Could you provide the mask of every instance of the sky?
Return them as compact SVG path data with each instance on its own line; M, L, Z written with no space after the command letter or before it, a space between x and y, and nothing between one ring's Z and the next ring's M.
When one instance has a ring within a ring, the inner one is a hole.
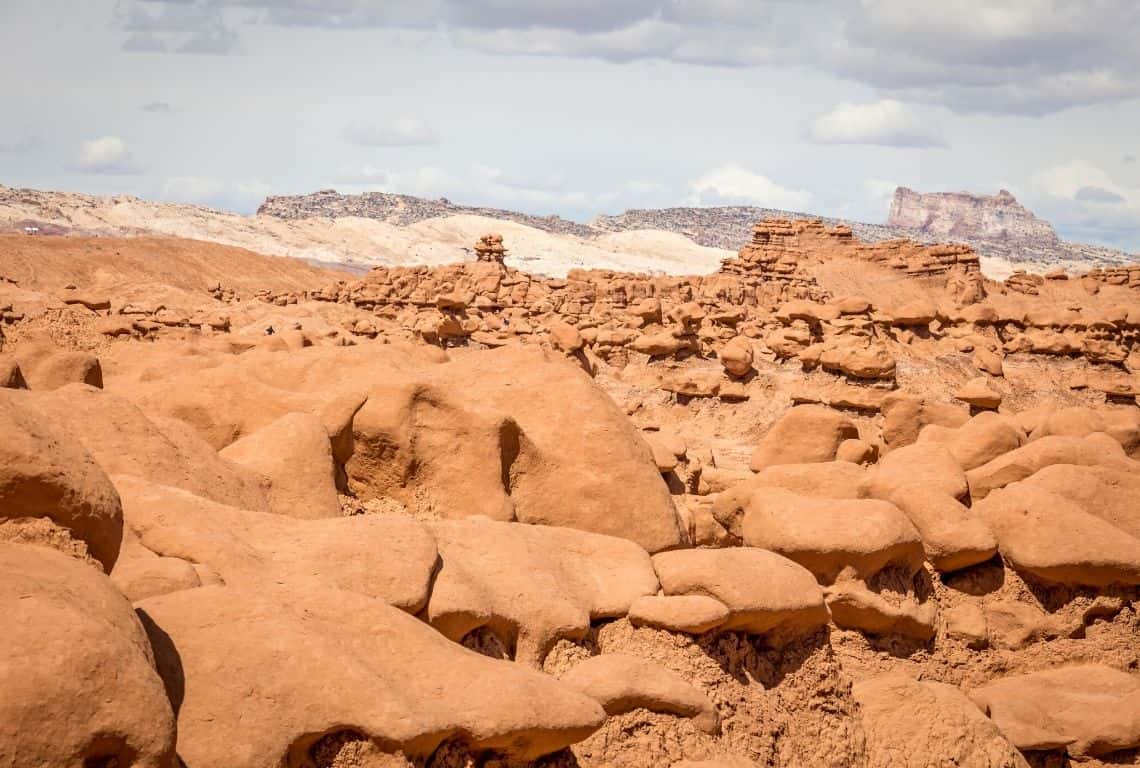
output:
M342 192L390 191L577 219L634 208L687 205L752 204L883 223L894 187L993 194L1004 187L1068 238L1140 252L1140 4L1133 0L427 0L0 0L0 184L196 203L250 214L268 194L298 194L332 187Z

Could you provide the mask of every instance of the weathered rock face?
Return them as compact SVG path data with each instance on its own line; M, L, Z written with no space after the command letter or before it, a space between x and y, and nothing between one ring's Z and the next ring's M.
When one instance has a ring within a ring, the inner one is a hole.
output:
M888 220L888 226L913 229L925 234L948 239L1022 240L1056 242L1059 238L1049 223L1036 217L1016 200L1012 194L1004 189L992 196L963 193L920 193L900 186L895 193Z

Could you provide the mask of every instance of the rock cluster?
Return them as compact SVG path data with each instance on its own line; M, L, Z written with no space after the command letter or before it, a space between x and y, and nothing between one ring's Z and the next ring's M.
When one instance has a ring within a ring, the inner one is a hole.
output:
M481 238L476 260L441 268L395 267L305 290L285 286L245 293L226 280L156 297L64 287L6 327L0 375L0 606L9 621L1 638L0 765L301 767L396 766L825 766L964 765L993 768L1130 758L1139 746L1140 394L1140 323L1126 284L1104 283L1095 297L1075 280L1042 279L1034 296L981 280L974 252L961 247L858 243L849 231L812 221L768 221L719 273L685 278L584 271L553 281L506 267L502 237ZM178 311L195 325L162 325L168 302L199 302ZM112 322L130 323L130 332L106 335Z

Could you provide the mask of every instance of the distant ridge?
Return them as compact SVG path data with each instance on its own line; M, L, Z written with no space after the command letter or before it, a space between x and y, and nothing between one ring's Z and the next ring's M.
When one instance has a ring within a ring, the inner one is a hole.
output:
M1092 268L1138 262L1139 256L1100 246L1067 242L1059 238L1049 223L1036 217L1005 190L991 196L956 193L921 194L900 186L896 192L887 225L819 216L812 213L750 206L686 207L629 210L621 214L597 216L585 225L555 215L541 216L500 209L459 205L442 198L433 200L398 194L374 192L348 196L329 189L306 195L269 197L257 213L287 220L354 217L374 219L405 227L435 217L471 214L523 224L547 232L589 238L607 234L650 229L682 234L701 246L737 250L750 240L754 223L771 218L817 218L829 225L847 224L856 236L868 243L907 237L924 243L959 242L973 246L981 256L1006 260L1012 264L1041 269L1057 266Z

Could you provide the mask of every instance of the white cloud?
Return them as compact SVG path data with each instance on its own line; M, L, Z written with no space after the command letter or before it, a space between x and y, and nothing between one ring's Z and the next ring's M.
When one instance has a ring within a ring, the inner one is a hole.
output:
M380 147L398 147L436 145L440 143L440 139L436 132L419 119L411 117L399 117L388 122L380 124L357 121L346 126L343 132L344 138L351 143L361 146Z
M711 170L690 183L689 204L697 206L743 205L796 210L806 207L811 202L811 194L804 190L797 190L784 187L764 176L734 164L728 164Z
M171 177L163 183L161 194L163 200L180 203L205 206L242 213L249 213L255 211L269 194L273 193L272 187L259 181L238 182L193 176Z
M136 174L142 171L134 159L128 145L122 138L115 136L105 136L83 142L76 164L76 169L84 173L97 174Z
M937 130L925 125L912 110L902 103L891 98L869 103L843 102L830 111L815 118L807 132L809 140L821 144L860 144L899 147L943 147L947 144Z
M1035 175L1032 180L1032 188L1039 198L1039 213L1054 222L1060 230L1075 239L1099 242L1116 247L1134 251L1140 247L1140 188L1120 184L1104 169L1079 159L1049 168Z
M327 29L441 34L452 44L497 55L567 56L622 62L653 60L728 67L769 66L811 69L870 86L883 95L907 101L941 104L963 112L1044 114L1080 105L1120 101L1140 95L1140 4L1132 0L963 0L953 3L919 3L914 0L818 0L759 2L755 0L335 0L121 0L120 25L130 36L124 46L127 50L226 53L239 49L241 31L250 24L321 27Z

